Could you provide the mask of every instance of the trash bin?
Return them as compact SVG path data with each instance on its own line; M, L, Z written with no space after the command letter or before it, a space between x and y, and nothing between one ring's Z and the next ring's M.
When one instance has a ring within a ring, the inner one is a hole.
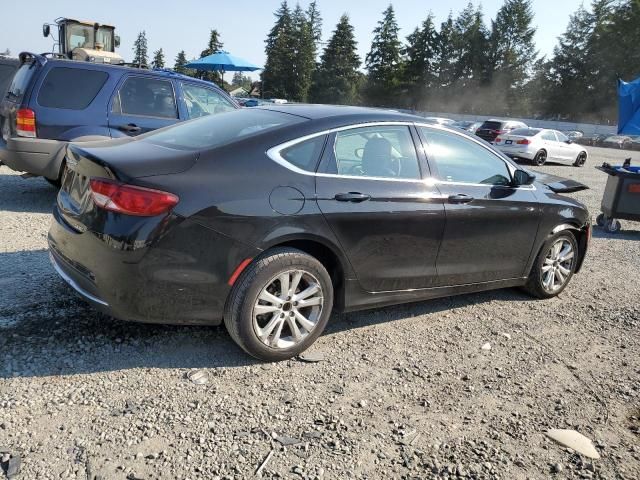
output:
M596 221L599 226L604 228L607 232L616 233L621 229L620 219L635 221L640 221L640 167L622 166L612 166L605 164L597 169L609 175L607 181L601 205L602 214L598 216Z

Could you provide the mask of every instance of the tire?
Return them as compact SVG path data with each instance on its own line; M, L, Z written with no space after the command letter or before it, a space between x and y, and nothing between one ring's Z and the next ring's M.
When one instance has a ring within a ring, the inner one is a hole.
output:
M607 220L604 214L602 213L596 217L596 224L600 227L604 227L605 223L606 225Z
M258 359L268 361L279 361L295 357L308 348L318 337L326 327L333 305L333 288L331 279L325 267L315 258L299 250L291 248L276 248L266 252L252 262L238 278L229 295L225 308L224 323L234 341L249 354ZM297 272L302 272L298 282L298 286L292 297L283 294L281 278L286 274L289 285L294 286ZM319 292L308 296L306 300L294 301L296 293L313 291L316 285L320 288ZM305 301L318 302L318 305L302 307L298 304ZM304 328L303 323L298 320L299 313L308 323L310 331ZM262 314L256 314L254 309L260 307L266 311ZM257 329L262 329L265 340L261 339ZM298 330L298 340L294 332L292 322ZM264 301L261 296L270 299Z
M583 151L584 152L580 152L575 161L573 165L573 166L577 167L581 167L584 166L587 160L587 153Z
M618 233L621 229L621 225L620 221L612 218L613 219L608 219L604 225L604 229L609 233Z
M540 150L535 156L533 160L533 163L538 166L541 166L545 164L547 159L547 152L544 150Z
M563 231L553 235L550 235L543 245L535 260L524 290L532 296L542 299L552 298L560 294L566 287L569 283L575 271L579 254L578 245L575 237L571 232ZM549 261L550 256L553 256L553 249L559 242L561 246L558 252L560 255L564 251L565 245L570 245L572 254L570 258L564 262ZM560 277L554 272L559 271L564 278L562 282L558 281ZM551 285L547 286L549 277L546 275L551 275ZM559 265L564 270L558 270Z

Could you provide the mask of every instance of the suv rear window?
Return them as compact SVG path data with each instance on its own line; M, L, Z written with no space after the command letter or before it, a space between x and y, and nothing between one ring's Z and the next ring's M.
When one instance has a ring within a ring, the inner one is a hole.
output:
M14 75L16 68L12 65L0 64L0 98L3 97Z
M40 89L37 100L38 104L45 107L53 108L77 110L82 110L88 107L104 85L108 78L108 73L101 71L75 68L57 67L51 69L47 74Z
M21 65L13 78L11 85L8 91L13 100L17 102L21 101L29 85L29 83L33 75L37 68L37 64L33 61L30 61Z

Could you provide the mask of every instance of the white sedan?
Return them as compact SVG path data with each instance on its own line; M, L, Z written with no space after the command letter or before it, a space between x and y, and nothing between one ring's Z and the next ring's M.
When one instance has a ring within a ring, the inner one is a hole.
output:
M531 161L536 165L543 165L548 159L564 161L570 161L577 167L583 166L586 162L588 154L584 146L573 143L566 135L559 131L547 129L533 128L523 128L510 131L508 134L499 135L493 143L498 149L511 158Z

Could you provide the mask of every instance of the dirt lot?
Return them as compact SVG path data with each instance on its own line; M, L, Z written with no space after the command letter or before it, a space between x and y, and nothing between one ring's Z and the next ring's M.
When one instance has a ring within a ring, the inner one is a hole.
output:
M515 289L470 295L334 317L313 350L325 356L321 363L287 362L266 365L250 359L231 341L224 328L163 327L124 323L102 316L83 304L55 274L48 260L46 237L55 190L41 179L23 180L5 167L0 167L0 462L6 471L9 454L21 459L20 479L142 479L251 478L266 459L259 476L281 478L621 478L640 479L640 223L623 222L623 232L615 236L596 230L585 268L559 298L536 302ZM593 189L573 194L588 205L595 218L606 178L592 167L605 160L621 164L623 153L593 148L586 168L547 164L541 170L581 180ZM543 436L548 428L574 429L592 439L602 458L593 461L564 448ZM193 369L202 370L208 382L199 385L186 378Z

